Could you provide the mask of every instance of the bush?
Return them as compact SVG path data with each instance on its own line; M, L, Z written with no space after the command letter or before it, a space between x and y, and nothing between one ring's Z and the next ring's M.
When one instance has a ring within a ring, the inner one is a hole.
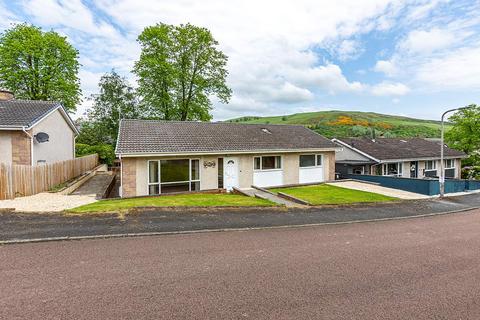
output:
M99 159L100 163L108 164L108 166L112 166L115 159L115 155L113 146L106 144L90 145L78 143L76 145L76 156L79 157L97 153L99 155Z

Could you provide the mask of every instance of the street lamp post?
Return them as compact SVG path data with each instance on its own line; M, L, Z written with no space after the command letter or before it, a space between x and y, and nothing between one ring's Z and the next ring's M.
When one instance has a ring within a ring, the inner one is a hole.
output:
M444 158L444 121L445 115L451 112L470 108L472 107L462 107L460 108L456 108L448 110L443 113L441 117L441 152L440 171L439 180L440 194L440 198L443 198L445 193L445 179Z

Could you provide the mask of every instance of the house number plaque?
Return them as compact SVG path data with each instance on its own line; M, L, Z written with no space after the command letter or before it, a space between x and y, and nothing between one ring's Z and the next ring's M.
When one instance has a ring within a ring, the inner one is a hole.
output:
M204 168L208 168L210 167L214 168L216 165L215 161L204 161L203 166L204 164Z

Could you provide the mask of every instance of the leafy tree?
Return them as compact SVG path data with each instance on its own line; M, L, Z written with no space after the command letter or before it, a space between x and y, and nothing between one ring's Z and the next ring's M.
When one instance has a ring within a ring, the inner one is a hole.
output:
M80 101L81 92L78 74L79 65L78 58L78 52L72 45L67 42L66 38L53 31L44 32L38 27L26 24L17 24L0 35L0 87L8 89L15 93L15 97L34 100L49 100L60 101L68 111L75 111L77 105Z
M138 38L142 50L139 60L135 62L134 71L138 78L139 92L153 117L168 120L199 120L206 121L211 119L210 111L212 107L211 97L216 96L222 103L228 103L231 96L231 90L226 86L227 69L226 71L227 56L217 48L218 43L207 29L194 26L190 24L175 26L160 23L156 25L145 28Z
M91 145L79 143L76 143L76 149L75 149L77 157L86 156L86 155L95 154L95 153L99 155L99 160L101 163L105 163L110 166L112 165L115 159L114 147L109 144L101 144Z
M88 122L83 122L81 126L81 136L77 141L89 144L105 143L115 145L118 133L118 128L120 119L133 119L141 117L142 113L139 106L135 91L128 83L126 79L113 70L103 75L99 82L99 86L100 90L99 94L92 95L93 102L93 106L88 112Z
M468 154L470 156L462 162L463 164L469 167L471 172L466 173L467 176L478 175L480 178L480 106L479 106L473 104L468 106L470 108L459 110L448 119L454 126L445 134L446 141L450 147L460 150Z
M469 105L467 109L463 109L458 111L449 118L449 120L454 126L445 134L446 140L450 146L456 149L461 150L468 154L480 150L480 106L474 105Z

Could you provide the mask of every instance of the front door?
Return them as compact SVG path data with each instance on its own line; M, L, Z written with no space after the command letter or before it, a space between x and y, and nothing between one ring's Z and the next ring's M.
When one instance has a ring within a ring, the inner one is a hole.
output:
M238 174L239 170L238 163L238 158L236 157L225 157L224 160L224 187L227 191L231 191L234 187L238 187Z
M413 178L418 178L418 161L414 161L410 162L410 177Z

